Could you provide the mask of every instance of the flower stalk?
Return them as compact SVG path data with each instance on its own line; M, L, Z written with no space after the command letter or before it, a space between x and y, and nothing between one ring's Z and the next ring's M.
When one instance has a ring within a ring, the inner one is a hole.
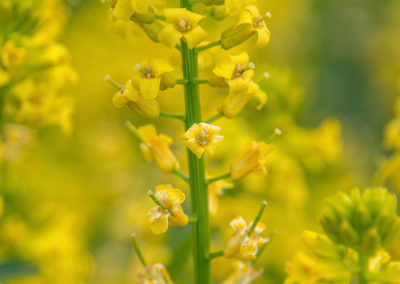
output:
M188 149L187 152L189 172L189 180L191 195L192 213L191 215L197 218L197 222L192 223L193 233L193 243L194 271L196 284L210 284L210 260L208 257L210 245L210 235L208 203L208 198L205 174L204 158L198 158L193 152ZM181 39L181 53L184 79L188 81L184 85L184 91L186 115L185 128L189 129L193 124L201 122L201 111L198 85L196 79L198 76L198 57L196 49L189 49L187 43ZM181 8L185 8L190 11L192 10L191 3L187 0L181 0Z

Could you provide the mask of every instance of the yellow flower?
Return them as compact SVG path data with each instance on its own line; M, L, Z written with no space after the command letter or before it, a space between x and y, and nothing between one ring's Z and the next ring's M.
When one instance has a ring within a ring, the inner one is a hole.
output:
M250 63L248 55L245 51L235 56L232 56L224 53L220 55L219 59L213 71L214 76L210 80L210 86L229 87L229 94L225 99L220 110L223 115L229 118L233 117L242 110L249 100L253 97L257 98L260 102L258 109L261 109L267 100L267 96L264 92L260 90L259 86L252 81L254 74L254 63Z
M235 270L227 279L222 282L222 284L249 284L255 279L262 275L263 271L263 269L257 270L254 269L250 262L245 263L241 261L237 261L234 265L235 266Z
M169 87L173 87L175 84L175 80L170 74L174 69L167 61L160 59L153 59L151 61L136 65L134 69L134 74L132 78L132 83L136 88L144 99L153 99L157 97L160 89L165 89Z
M386 127L385 132L385 142L388 147L392 149L400 150L400 118L396 118L396 119L391 120Z
M173 284L173 283L168 272L165 267L165 266L159 263L156 263L151 266L146 267L145 272L138 275L138 284Z
M120 108L126 105L140 115L147 118L152 119L156 119L159 117L160 107L157 101L153 99L146 99L142 98L136 88L132 87L132 81L130 80L114 95L112 100L115 107Z
M202 41L206 39L207 35L206 31L198 24L205 17L182 8L177 8L175 9L165 9L165 15L167 23L164 29L160 32L158 36L158 40L173 49L180 41L182 39L187 43L189 50L199 45Z
M117 0L115 4L116 5L112 5L112 17L116 19L117 20L128 21L134 12L134 7L133 7L131 2L135 2L134 1L128 0Z
M211 216L216 216L217 214L218 209L219 205L219 196L223 195L224 188L225 189L229 189L234 187L234 183L227 181L229 180L219 180L217 181L212 183L208 185L208 196L209 208L209 212Z
M234 231L232 235L227 244L227 246L224 251L224 255L229 258L236 258L240 259L247 260L255 259L259 247L263 244L268 242L268 239L263 238L259 235L265 230L265 225L259 222L254 230L249 237L248 234L250 228L242 217L237 217L236 219L232 220L230 224Z
M24 48L20 47L16 47L13 42L9 41L7 42L6 42L1 51L1 58L2 62L5 67L16 67L21 65L26 55L26 51Z
M231 176L232 180L236 181L244 177L250 173L254 171L260 171L266 173L265 165L266 161L266 156L271 152L273 148L269 145L264 142L251 141L248 145L245 151L232 162L230 169Z
M238 20L236 26L244 25L250 30L254 31L257 35L256 47L260 48L265 46L269 43L270 37L270 32L265 23L262 15L260 15L257 7L253 5L248 5L239 15Z
M150 225L151 230L156 234L160 234L166 232L169 226L185 226L188 222L188 216L184 212L181 206L185 199L185 194L179 189L175 189L170 185L158 185L155 190L154 194L157 199L162 203L164 208L157 206L153 207L148 213L148 217L147 219Z
M217 146L222 140L224 137L218 134L221 129L220 127L202 122L193 124L183 135L184 143L199 159L200 159L205 152L211 155L215 152Z
M172 142L171 138L165 135L161 134L157 135L155 127L151 124L149 124L138 128L138 132L142 142L140 146L142 152L146 160L150 162L153 158L156 163L162 171L168 173L179 167L179 164L176 158L172 152L169 148L169 146Z

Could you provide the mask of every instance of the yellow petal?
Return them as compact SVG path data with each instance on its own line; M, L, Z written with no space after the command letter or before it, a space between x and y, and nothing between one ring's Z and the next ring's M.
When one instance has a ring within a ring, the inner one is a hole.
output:
M159 42L166 44L168 47L173 48L179 43L182 36L182 34L178 31L177 31L173 25L167 25L166 27L159 32L158 37Z
M157 136L157 133L155 128L154 125L150 124L148 124L138 128L138 132L140 137L142 140L142 141L149 142Z
M129 101L127 104L130 108L140 115L146 118L152 119L156 119L159 117L160 109L159 103L156 100L152 99L144 99L140 98L138 101L134 102Z
M249 60L249 56L246 51L242 51L240 54L233 56L232 57L232 58L234 62L242 65L243 66L248 66Z
M150 65L155 76L156 77L162 76L163 74L168 73L174 71L174 69L169 62L165 61L166 60L155 58L157 59L153 59Z
M179 207L175 207L172 211L174 215L171 215L170 218L170 225L173 226L184 226L188 224L189 219L187 215L184 212L181 206L177 206Z
M127 98L119 91L114 95L112 99L113 105L117 108L121 108L126 104L127 100Z
M166 232L168 228L168 216L165 214L161 214L160 216L155 218L156 217L150 216L148 219L150 226L151 230L156 234L161 234Z
M270 31L266 27L262 29L256 29L257 34L257 38L256 47L259 48L265 47L269 42L270 40Z
M160 89L160 85L161 79L160 77L156 78L142 78L140 82L140 92L141 96L145 99L153 99L157 97Z
M112 12L112 14L117 20L128 21L133 13L134 12L133 8L131 4L131 0L118 0Z
M199 26L196 26L195 28L190 31L183 34L183 36L187 43L188 44L188 48L191 49L197 46L203 41L207 38L207 34L205 30Z
M231 79L235 71L236 67L236 63L232 60L230 56L226 54L222 54L218 60L218 64L216 66L213 70L213 73L218 76L226 79L229 80Z
M248 89L249 83L244 80L243 78L239 77L229 81L228 86L229 84L230 93L247 93L248 91Z
M195 13L194 13L183 8L169 8L171 9L166 9L164 10L164 14L166 18L168 23L170 23L174 25L176 25L179 20L183 18L187 18L192 26L196 26L200 20L201 20L205 17L199 14Z
M150 162L152 159L152 153L148 146L146 144L142 143L140 144L140 148L144 157L147 162Z

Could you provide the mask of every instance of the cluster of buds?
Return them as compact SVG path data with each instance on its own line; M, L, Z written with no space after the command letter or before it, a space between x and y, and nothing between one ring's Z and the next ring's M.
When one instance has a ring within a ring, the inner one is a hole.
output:
M31 127L39 127L49 125L58 125L66 134L70 134L72 130L71 118L74 107L72 98L62 94L62 90L68 85L76 81L76 75L69 63L70 57L67 49L56 40L65 22L65 8L62 1L47 0L43 1L25 0L5 0L0 2L0 24L2 31L0 38L0 73L1 117L2 123L22 124ZM1 142L7 145L7 140Z
M271 36L265 21L271 13L261 14L253 1L224 0L182 1L179 8L167 8L164 1L109 0L110 7L111 30L124 37L141 30L152 41L166 46L173 52L180 51L182 60L181 64L161 58L155 58L134 65L131 77L123 84L118 83L108 75L104 79L118 89L112 99L114 107L121 108L126 106L142 117L153 120L163 117L180 120L185 123L185 133L181 136L181 140L188 150L188 174L180 171L178 161L169 146L174 140L163 134L157 134L157 130L152 124L136 127L129 121L125 125L140 141L140 148L147 162L153 160L163 172L174 174L190 185L192 210L190 217L183 212L182 205L185 199L185 194L171 185L160 185L147 193L156 204L148 213L147 220L152 231L156 234L165 233L170 226L184 226L192 222L195 244L194 255L196 283L206 284L210 283L209 270L210 262L214 257L223 256L238 260L236 272L223 283L249 283L263 272L252 267L253 262L262 252L269 240L261 236L266 226L259 222L266 205L264 201L257 216L248 226L241 216L231 222L234 232L229 240L225 249L215 252L209 252L210 241L209 214L214 217L218 211L218 200L225 189L233 187L235 183L253 172L266 173L266 158L273 148L268 141L251 141L243 152L233 160L227 173L206 179L204 157L211 157L218 151L218 147L223 139L223 129L213 123L222 117L233 118L241 112L252 98L258 101L257 109L261 110L267 101L267 95L257 84L255 65L244 51L232 55L228 50L243 43L254 36L256 41L255 47L260 48L268 44ZM199 84L207 84L212 88L221 88L226 90L227 95L216 110L216 114L208 119L202 121L199 94ZM183 84L185 96L185 115L164 112L157 99L161 91L179 86ZM230 16L234 19L234 24L228 27L213 41L209 41L209 33L202 25L210 18L221 20ZM199 78L199 66L207 72L204 79ZM282 134L277 128L272 136ZM149 280L154 281L151 273L147 273ZM164 280L159 283L171 283ZM267 77L261 74L261 79ZM145 270L152 271L151 267Z
M386 189L382 188L372 188L366 190L361 196L358 189L354 189L349 195L341 193L329 201L321 218L321 223L327 236L336 243L342 244L368 256L372 256L379 250L389 248L393 243L400 229L400 219L397 215L397 200L395 196L388 193Z
M308 251L297 253L293 260L288 264L287 269L289 276L284 283L319 283L323 282L336 283L349 283L353 277L357 277L360 283L396 283L400 277L400 262L389 262L390 257L387 251L392 245L397 236L400 229L400 219L397 215L397 199L384 188L371 188L365 190L362 195L357 188L348 194L340 193L329 201L322 215L321 223L326 235L306 231L303 236Z

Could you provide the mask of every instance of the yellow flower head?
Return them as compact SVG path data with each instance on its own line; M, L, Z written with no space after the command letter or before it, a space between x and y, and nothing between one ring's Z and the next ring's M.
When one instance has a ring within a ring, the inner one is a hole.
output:
M264 142L259 142L251 141L248 145L246 150L232 162L230 169L231 177L234 181L238 180L244 177L250 173L254 171L260 171L265 173L267 171L265 170L266 156L272 151L273 147L269 145Z
M10 80L10 75L0 67L0 87L4 86L4 85L8 84L8 83Z
M219 180L217 181L212 183L208 185L208 196L209 208L209 212L211 216L216 216L217 214L218 209L219 205L219 197L224 194L223 193L224 189L229 189L234 187L234 183L227 181L229 180Z
M249 237L248 235L251 224L248 226L245 220L241 217L237 217L236 219L232 220L230 224L234 231L232 235L227 244L227 246L224 251L224 255L229 258L236 258L240 259L247 260L255 259L259 247L263 244L268 242L268 239L263 238L259 235L265 230L265 225L259 222Z
M157 97L160 89L165 89L169 87L173 87L175 84L175 80L170 74L174 69L167 61L160 59L153 59L151 61L136 65L134 69L134 74L132 78L132 83L136 88L144 99L153 99Z
M267 100L266 94L262 91L260 89L258 85L252 81L254 74L254 63L250 62L247 52L243 52L235 56L233 56L226 54L221 54L215 67L213 70L214 77L210 79L210 83L212 86L225 87L229 87L229 94L225 99L221 107L221 113L225 116L229 118L233 117L242 110L249 100L253 97L257 98L260 102L258 109L261 109Z
M202 41L206 39L207 35L206 31L198 24L205 17L182 8L172 8L170 9L165 9L165 15L167 23L164 29L160 32L158 36L158 40L173 49L180 41L182 39L187 43L189 50L199 45Z
M185 199L185 194L179 189L175 189L170 185L160 185L156 187L154 194L156 198L160 201L164 208L160 206L156 206L151 209L148 213L148 217L147 219L150 225L151 230L156 234L160 234L166 232L169 226L185 226L188 222L188 216L184 212L181 206Z
M194 123L183 135L184 143L199 159L200 159L205 152L211 155L215 152L217 145L223 140L223 136L219 135L221 128L217 126L205 123L206 122Z
M138 284L173 284L173 283L168 272L165 267L165 266L159 263L156 263L152 265L145 268L145 273L142 273L138 275Z
M17 67L21 65L24 60L26 56L26 51L24 48L20 47L16 47L13 42L9 41L5 43L5 44L0 52L2 64L6 67Z
M154 159L159 168L163 171L168 173L179 167L179 164L176 158L172 152L169 148L169 146L172 142L171 138L165 135L161 134L157 135L155 127L151 124L149 124L138 128L138 132L142 142L140 146L142 152L146 160L150 161Z
M159 115L160 109L159 105L157 101L153 99L146 99L142 98L136 88L132 86L132 82L130 79L113 97L113 103L115 107L120 108L126 105L140 115L147 118L152 119L156 119Z
M235 270L222 284L248 284L252 282L255 279L261 276L263 272L263 269L257 270L256 271L250 262L246 262L238 261L234 264Z
M270 32L265 23L263 15L260 15L257 7L253 5L249 5L240 13L237 22L237 26L244 25L250 30L257 34L257 38L256 47L260 48L265 46L269 43L270 37Z

